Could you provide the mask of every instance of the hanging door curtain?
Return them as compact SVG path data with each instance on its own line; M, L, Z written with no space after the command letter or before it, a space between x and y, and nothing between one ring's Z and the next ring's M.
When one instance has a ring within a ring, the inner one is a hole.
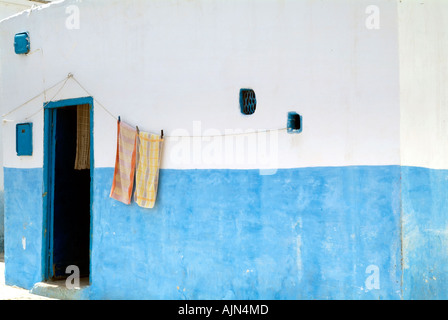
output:
M76 149L75 170L79 170L90 169L90 108L89 104L77 106L77 138Z
M157 194L162 144L163 140L160 135L152 134L145 132L139 132L137 142L137 154L136 185L134 197L134 201L141 207L146 208L153 208L155 204Z
M119 120L117 123L117 150L115 168L113 182L110 197L126 204L130 204L132 195L134 181L136 157L136 141L137 133L136 129Z

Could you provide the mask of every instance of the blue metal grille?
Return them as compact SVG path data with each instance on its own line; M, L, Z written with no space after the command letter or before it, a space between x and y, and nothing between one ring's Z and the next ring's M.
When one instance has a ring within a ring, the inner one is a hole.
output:
M241 112L246 115L250 115L254 113L256 109L256 99L255 92L251 89L240 89L240 102Z

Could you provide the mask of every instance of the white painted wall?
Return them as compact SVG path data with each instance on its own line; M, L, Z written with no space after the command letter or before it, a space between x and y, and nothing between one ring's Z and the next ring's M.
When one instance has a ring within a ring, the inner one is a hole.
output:
M231 160L205 163L193 153L188 162L175 157L189 146L205 152L214 146L210 142L188 139L182 143L172 138L166 139L163 168L239 168L359 165L387 165L400 163L400 131L397 15L396 2L384 0L374 1L381 11L380 29L366 29L366 9L373 1L341 1L285 0L281 1L221 0L210 1L142 0L131 2L112 0L72 1L53 4L44 9L0 22L0 58L3 64L1 79L0 105L4 114L72 73L95 99L95 163L97 167L114 167L116 145L116 121L100 107L99 102L123 120L144 130L159 132L163 128L166 135L196 135L193 129L199 120L203 134L223 133L227 129L273 129L286 127L287 111L296 111L303 115L304 129L300 135L289 135L283 131L272 133L268 145L273 151L270 163L253 162L247 154L239 164L235 158L242 152L225 153ZM72 80L54 97L59 87L54 88L4 119L4 162L7 167L41 167L43 162L43 112L36 113L47 100L79 97L89 95ZM30 120L34 123L34 157L15 157L15 123ZM254 88L258 103L256 114L248 117L240 114L238 95L241 87ZM12 45L14 33L29 30L31 39L31 53L26 56L13 54ZM79 9L79 29L68 29L66 22L71 20L72 4ZM239 141L233 139L234 147Z
M8 17L16 14L22 11L29 9L33 6L33 2L29 1L7 0L5 1L0 1L0 20L2 20Z
M400 75L401 126L401 156L403 165L427 167L439 169L448 169L448 31L448 2L443 0L422 1L408 0L399 3Z
M0 21L10 16L32 7L32 2L28 1L22 1L13 0L9 1L0 1ZM0 144L0 191L3 191L4 187L3 174L3 157L1 156L3 152L2 144ZM2 140L2 130L0 130L0 140ZM0 74L2 71L2 64L0 64Z

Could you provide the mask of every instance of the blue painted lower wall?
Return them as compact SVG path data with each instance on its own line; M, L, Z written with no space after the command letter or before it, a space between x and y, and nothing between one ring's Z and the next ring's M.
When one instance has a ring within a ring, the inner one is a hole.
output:
M448 170L440 170L412 167L402 167L403 236L403 259L404 263L403 276L403 299L448 299Z
M42 249L42 237L43 217L42 210L43 206L42 197L42 189L43 169L14 169L4 168L5 204L5 280L7 285L14 285L29 289L37 282L41 281Z
M4 252L4 192L2 189L0 192L0 254L3 254Z
M158 202L154 210L142 209L135 205L127 206L108 198L113 172L112 168L95 170L95 191L93 231L92 276L91 297L101 299L119 298L141 299L389 299L400 298L400 167L378 167L315 168L280 170L273 176L261 176L258 170L161 170ZM381 271L381 285L379 290L366 290L366 267L370 265L377 265Z
M444 217L448 174L444 171L394 166L362 166L358 167L339 167L284 169L271 176L260 175L258 170L161 170L158 198L155 209L143 209L134 204L128 206L109 198L114 168L96 168L94 176L94 200L91 263L91 285L84 293L85 298L94 299L365 299L440 298L446 297L447 225ZM42 230L42 169L5 169L6 237L6 283L28 288L41 280ZM377 286L371 287L371 265L378 269L379 275ZM26 250L21 241L26 237Z

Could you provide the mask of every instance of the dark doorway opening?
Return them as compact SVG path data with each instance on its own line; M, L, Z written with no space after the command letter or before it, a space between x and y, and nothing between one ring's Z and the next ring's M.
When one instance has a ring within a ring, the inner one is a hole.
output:
M85 107L90 109L89 105L85 106L70 106L51 109L52 114L51 119L53 151L51 164L53 168L52 181L53 189L52 193L50 237L49 246L50 257L49 262L48 278L54 280L67 278L71 273L66 273L67 266L78 266L80 277L89 277L90 261L90 237L91 177L90 168L74 168L77 155L77 139L79 139L78 114L78 108ZM90 125L88 129L90 135Z

